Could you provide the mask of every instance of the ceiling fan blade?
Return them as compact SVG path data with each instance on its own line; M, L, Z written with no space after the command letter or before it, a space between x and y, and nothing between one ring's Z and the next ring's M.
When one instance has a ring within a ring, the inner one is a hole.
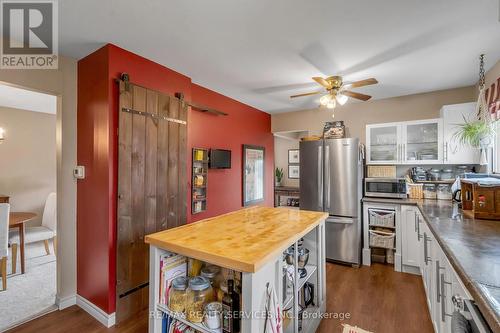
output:
M322 93L321 91L316 91L318 92L314 92L299 94L290 96L290 98L293 98L307 96L314 95Z
M331 89L331 86L329 82L325 79L321 77L313 77L312 79L327 89Z
M343 87L344 88L355 88L369 85L376 84L379 82L374 78L370 78L368 79L362 80L344 84Z
M346 90L343 90L341 93L341 94L357 99L365 101L369 100L372 96L367 95L359 93Z

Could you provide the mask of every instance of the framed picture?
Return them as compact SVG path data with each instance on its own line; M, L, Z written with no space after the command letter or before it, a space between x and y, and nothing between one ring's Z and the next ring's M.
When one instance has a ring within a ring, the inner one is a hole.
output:
M289 165L288 168L288 178L293 179L299 179L300 177L300 166L298 165Z
M247 206L264 201L264 173L265 167L264 162L265 152L265 148L263 147L248 145L243 145L243 159L242 163L243 169L243 206Z
M300 153L299 149L292 149L288 150L288 163L291 164L296 164L300 163Z

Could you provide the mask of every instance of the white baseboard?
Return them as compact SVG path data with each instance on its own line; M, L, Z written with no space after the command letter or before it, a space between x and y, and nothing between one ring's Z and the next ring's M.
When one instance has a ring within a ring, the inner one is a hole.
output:
M62 298L56 297L56 304L59 310L62 310L71 306L76 305L76 295L72 295Z
M102 324L108 328L114 326L116 320L115 313L109 314L104 311L80 295L76 295L76 304L88 313Z

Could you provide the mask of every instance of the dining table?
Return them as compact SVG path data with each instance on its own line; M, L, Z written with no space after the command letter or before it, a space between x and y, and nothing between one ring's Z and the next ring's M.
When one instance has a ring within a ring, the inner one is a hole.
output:
M18 228L19 232L19 241L21 265L21 273L24 274L25 272L25 223L30 221L37 217L37 214L32 212L10 212L9 217L9 228ZM17 260L17 258L13 258L13 260Z

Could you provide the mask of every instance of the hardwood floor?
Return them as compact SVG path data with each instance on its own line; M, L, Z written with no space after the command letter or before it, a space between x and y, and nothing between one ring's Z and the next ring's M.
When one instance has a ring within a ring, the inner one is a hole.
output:
M316 333L331 333L342 332L342 323L357 326L368 331L380 333L394 333L398 332L413 333L421 333L434 332L425 298L425 293L421 277L405 273L398 273L390 266L379 264L374 264L370 267L364 266L358 269L339 265L327 264L327 312L350 314L350 318L342 320L332 319L324 319Z
M425 300L425 294L420 276L394 272L392 267L378 264L368 267L364 266L358 269L339 265L327 264L327 312L349 314L350 318L342 320L336 319L324 319L316 333L331 333L342 332L342 323L360 327L366 330L379 333L413 332L424 333L433 331ZM61 332L120 333L147 332L147 311L111 329L107 329L78 307L74 306L62 311L54 312L9 331L9 333L56 333Z

